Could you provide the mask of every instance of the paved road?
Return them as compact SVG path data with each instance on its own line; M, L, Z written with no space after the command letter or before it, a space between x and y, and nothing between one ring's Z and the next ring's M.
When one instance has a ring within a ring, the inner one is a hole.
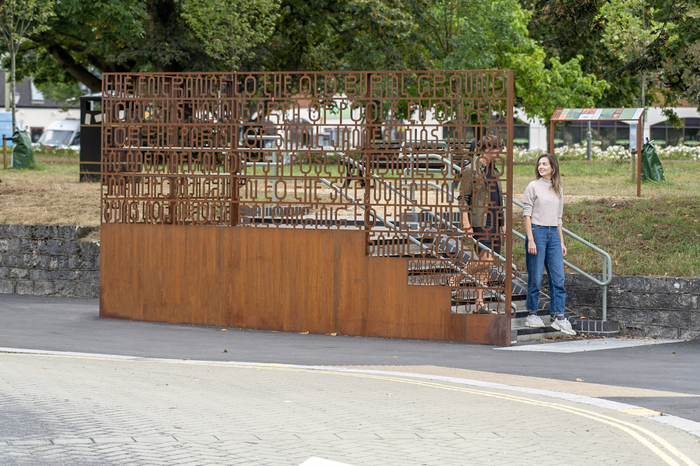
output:
M97 301L0 295L0 368L0 464L231 464L298 465L313 455L353 465L548 464L700 464L700 424L682 419L700 421L700 342L686 342L573 353L505 351L490 347L446 343L275 333L98 319ZM45 354L14 352L8 348L39 350ZM674 415L660 417L655 410Z

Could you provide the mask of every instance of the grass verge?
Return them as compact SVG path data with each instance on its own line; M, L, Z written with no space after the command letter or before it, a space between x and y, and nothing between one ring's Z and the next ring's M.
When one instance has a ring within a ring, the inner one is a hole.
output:
M700 276L700 163L692 161L663 161L667 180L663 183L643 183L642 198L636 198L636 183L631 180L630 165L606 161L568 161L561 163L566 198L564 226L578 235L609 252L613 260L613 274L618 275L639 275L693 277ZM100 187L98 183L78 183L79 160L77 154L66 153L58 154L40 152L35 154L38 169L0 171L0 223L99 225ZM567 240L570 262L587 271L597 273L601 271L600 255L571 240ZM534 177L534 164L515 164L513 180L514 197L520 201L525 187ZM524 243L515 238L514 259L519 269L524 270ZM514 208L514 227L524 233L521 212Z

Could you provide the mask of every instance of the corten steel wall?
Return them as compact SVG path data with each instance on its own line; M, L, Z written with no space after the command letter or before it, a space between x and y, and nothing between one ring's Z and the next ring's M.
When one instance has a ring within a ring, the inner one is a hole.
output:
M460 216L497 218L509 228L512 179L512 73L507 71L432 71L424 72L105 74L103 80L101 316L264 329L508 344L510 339L510 273L500 273L510 269L511 247L507 237L502 249L505 260L495 265L477 261L472 239L461 230ZM493 155L493 172L500 182L502 206L483 209L497 184L485 177L487 149ZM497 315L466 315L484 291ZM486 235L485 241L505 240L501 235ZM458 199L469 192L472 206Z

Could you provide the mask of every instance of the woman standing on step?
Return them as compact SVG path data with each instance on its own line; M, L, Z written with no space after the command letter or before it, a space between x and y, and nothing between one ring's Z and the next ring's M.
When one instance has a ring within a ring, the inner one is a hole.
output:
M546 269L549 281L550 299L550 311L553 328L569 335L576 335L570 323L564 316L566 293L564 286L565 279L563 258L568 253L563 239L562 221L563 209L563 191L558 161L554 155L544 154L538 158L535 169L536 179L527 186L523 198L523 213L526 232L526 263L528 275L528 284L526 305L529 312L525 325L529 327L544 327L544 323L537 313L540 289L544 270Z

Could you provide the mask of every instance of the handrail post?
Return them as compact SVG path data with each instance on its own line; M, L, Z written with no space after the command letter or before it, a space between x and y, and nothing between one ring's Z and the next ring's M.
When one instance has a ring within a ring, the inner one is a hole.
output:
M7 171L7 138L5 134L3 134L3 169Z
M607 285L602 286L602 319L603 321L607 321Z

